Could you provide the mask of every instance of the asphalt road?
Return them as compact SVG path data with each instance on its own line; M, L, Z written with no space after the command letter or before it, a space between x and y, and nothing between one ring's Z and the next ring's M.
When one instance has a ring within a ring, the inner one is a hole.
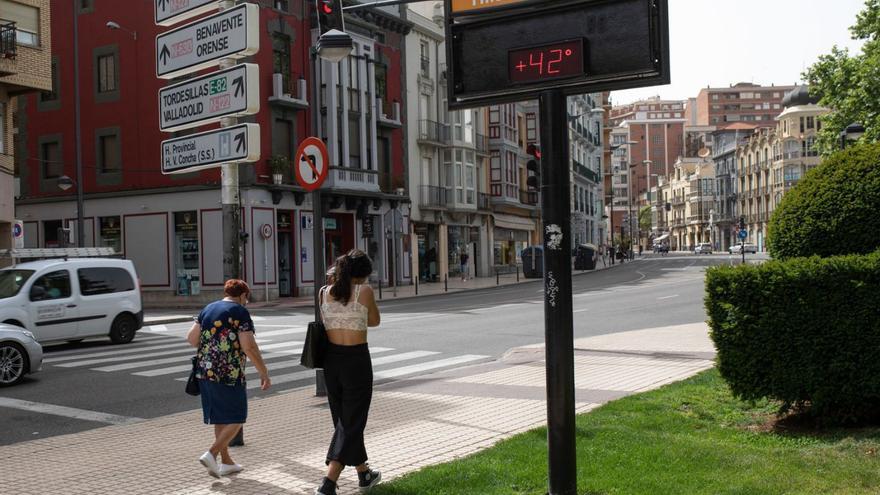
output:
M44 369L17 386L0 390L0 445L4 445L200 408L199 400L182 393L192 350L183 340L190 323L147 326L130 345L114 346L103 340L47 347ZM381 302L382 325L369 334L376 378L380 382L422 375L437 370L496 359L512 347L544 342L542 283L536 282L445 295ZM573 276L573 302L575 337L580 337L704 321L703 280L705 266L732 262L729 256L692 256L649 258L600 271ZM313 317L310 307L294 311L254 311L258 340L267 358L274 385L271 391L249 390L252 398L314 384L314 372L297 366L306 324Z

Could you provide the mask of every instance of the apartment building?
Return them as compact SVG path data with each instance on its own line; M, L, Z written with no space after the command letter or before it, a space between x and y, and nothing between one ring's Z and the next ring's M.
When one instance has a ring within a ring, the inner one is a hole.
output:
M720 129L738 122L743 122L760 127L776 127L776 117L782 110L784 97L795 86L763 86L759 84L741 82L726 88L715 88L709 87L701 89L697 96L689 99L687 103L686 120L688 125L716 126Z
M487 191L489 162L488 109L446 110L447 84L442 2L431 4L409 4L405 18L414 25L406 40L406 61L407 113L410 117L407 122L410 196L412 200L412 236L414 269L422 282L442 282L445 277L461 277L461 254L468 254L468 276L491 276L493 236L491 227L490 203Z
M0 0L0 249L14 248L13 235L13 226L15 219L14 199L20 195L20 188L16 177L18 168L30 166L27 155L17 153L18 128L23 122L18 118L19 100L15 97L39 91L51 93L53 88L53 79L57 74L53 67L49 48L52 43L50 0Z
M713 217L716 196L715 181L715 165L713 161L708 157L688 158L682 157L676 161L673 172L668 179L661 182L659 193L670 206L669 210L664 213L669 230L667 242L671 250L693 250L697 244L712 241Z
M79 215L83 217L85 246L111 246L137 265L146 302L159 303L185 298L193 302L214 299L222 289L222 219L219 168L167 176L160 172L160 141L204 128L172 134L159 132L158 89L175 82L155 78L155 36L166 28L154 25L152 1L91 0L79 2L52 0L52 40L43 40L43 53L51 57L55 78L42 94L26 96L19 123L21 197L16 204L28 247L53 247L68 242L57 234L60 227L75 229ZM310 48L317 34L309 0L259 2L260 52L241 61L259 65L260 111L239 121L260 124L262 161L239 167L242 243L242 276L254 286L268 286L270 298L311 294L315 255L325 256L327 262L357 246L374 258L377 281L407 283L411 276L409 222L406 168L407 164L402 107L405 97L404 39L413 25L399 16L397 7L363 9L346 17L346 28L354 42L354 53L340 63L320 62L317 69L318 101L312 99ZM330 154L330 172L323 186L325 253L316 253L312 243L313 217L311 199L294 181L290 162L299 143L310 134L324 139ZM84 212L76 212L75 188L61 189L59 179L76 178L77 167L83 171ZM270 160L283 164L282 184L273 183ZM74 90L74 50L79 51L79 95ZM77 98L82 106L79 130L73 113ZM266 240L259 234L264 224L272 227L273 235ZM311 124L313 111L320 114L318 129ZM74 23L79 29L78 44L74 43Z
M820 116L827 113L828 109L818 106L815 98L810 96L807 86L798 86L786 95L782 104L784 109L777 117L776 127L759 130L737 149L739 201L740 215L745 218L749 236L747 241L757 244L759 250L766 250L767 225L772 214L786 192L796 185L806 172L818 165L821 160L815 147L816 135L821 127Z

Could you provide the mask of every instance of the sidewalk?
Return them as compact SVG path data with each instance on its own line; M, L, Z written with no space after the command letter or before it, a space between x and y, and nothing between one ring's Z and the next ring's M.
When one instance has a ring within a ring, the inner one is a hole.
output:
M374 287L375 294L378 302L407 299L415 297L435 296L450 293L461 292L533 282L541 282L540 278L525 278L521 270L517 272L501 273L496 276L471 278L465 281L456 277L443 281L427 283L421 281L417 286L408 284L398 287L396 291L390 287L382 286L380 295L379 287ZM177 308L166 311L154 308L145 308L144 326L190 321L202 306L193 306L192 310L188 309ZM312 295L300 297L277 299L266 302L252 302L247 305L249 309L258 311L262 309L277 310L300 308L312 308L314 299ZM572 270L573 277L597 272L620 264L603 266L601 258L595 270L588 271Z
M15 469L6 470L0 481L0 493L36 494L211 494L311 494L324 473L324 456L333 430L325 398L314 398L311 386L251 401L245 448L234 448L233 455L247 469L236 476L217 480L208 476L196 459L210 444L211 428L202 424L198 400L193 398L194 410L125 426L110 426L80 433L0 447L0 456L16 460ZM367 433L367 446L373 467L382 470L385 481L428 465L469 455L517 433L546 424L543 346L533 346L513 349L500 360L376 386ZM576 410L585 413L604 402L680 380L712 366L714 351L704 323L625 332L575 340ZM357 493L357 484L353 469L347 469L339 480L340 494Z

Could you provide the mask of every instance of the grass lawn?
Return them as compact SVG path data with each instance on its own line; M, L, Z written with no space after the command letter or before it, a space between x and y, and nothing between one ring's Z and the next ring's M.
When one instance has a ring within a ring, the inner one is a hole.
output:
M819 432L781 428L774 423L776 405L769 402L750 404L734 399L714 368L687 380L650 392L615 401L577 419L578 493L582 495L615 494L657 495L734 494L750 495L811 494L880 494L880 428L836 429ZM371 492L378 495L483 494L546 494L546 430L542 428L516 436L480 453L447 464L431 467L379 486Z

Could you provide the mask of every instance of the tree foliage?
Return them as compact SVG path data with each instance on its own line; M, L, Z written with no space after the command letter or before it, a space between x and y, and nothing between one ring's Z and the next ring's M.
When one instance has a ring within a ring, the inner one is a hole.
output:
M651 206L645 206L640 209L638 218L640 230L644 232L650 232L652 228L652 213Z
M861 143L829 157L819 166L807 174L794 189L786 193L770 220L768 232L769 247L772 257L782 259L817 255L826 256L850 254L866 254L880 248L880 177L880 143Z
M820 105L832 109L831 113L821 118L822 126L817 145L824 156L840 148L839 134L851 123L860 123L866 127L865 141L874 142L880 140L880 89L880 0L866 0L864 9L857 15L856 24L849 28L853 39L865 41L860 54L852 54L846 49L834 47L830 54L822 55L803 75L810 87L811 94L820 98Z

